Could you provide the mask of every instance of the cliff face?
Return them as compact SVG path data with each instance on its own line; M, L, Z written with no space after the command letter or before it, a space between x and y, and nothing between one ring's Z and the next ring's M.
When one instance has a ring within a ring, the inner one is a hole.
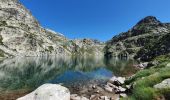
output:
M113 37L110 41L108 41L106 46L105 47L105 55L108 56L130 56L134 57L139 50L143 50L141 49L149 44L147 43L153 43L151 42L159 40L159 38L169 33L170 31L170 24L166 23L162 23L154 17L152 16L148 16L140 21L131 29L127 32L125 32Z
M50 31L41 27L37 20L35 19L27 9L16 0L1 0L0 3L0 29L1 43L0 48L3 53L4 51L4 56L10 55L17 56L17 55L22 56L40 56L43 54L52 55L57 54L62 55L69 54L69 52L62 47L59 42L62 41L66 41L68 40L64 37L56 33Z
M70 40L66 38L61 34L48 29L42 28L39 23L25 7L17 0L1 0L0 3L0 56L2 57L15 56L35 56L54 55L71 55L75 52L74 51L75 48L73 44L68 45L66 45L70 43Z

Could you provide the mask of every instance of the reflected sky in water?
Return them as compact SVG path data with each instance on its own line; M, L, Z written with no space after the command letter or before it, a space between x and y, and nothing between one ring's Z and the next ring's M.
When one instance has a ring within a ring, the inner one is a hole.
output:
M6 59L0 62L0 91L14 90L23 89L28 89L32 90L45 83L62 83L64 86L69 87L70 85L83 84L87 84L88 82L99 81L97 82L102 82L106 81L114 75L119 76L127 76L135 72L136 70L131 66L136 62L132 60L128 60L110 59L110 60L97 57L44 57L40 58L34 57L26 57L24 58L16 58Z

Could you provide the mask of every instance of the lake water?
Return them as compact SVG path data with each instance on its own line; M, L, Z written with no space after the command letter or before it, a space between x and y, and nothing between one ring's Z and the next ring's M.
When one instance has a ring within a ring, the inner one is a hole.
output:
M61 83L65 86L69 88L72 86L79 86L86 85L89 83L94 83L92 82L100 83L105 82L114 75L117 76L128 76L136 72L135 68L132 65L136 63L134 60L127 60L113 59L107 60L102 58L94 57L43 57L39 58L35 57L26 57L24 58L16 58L6 59L0 62L0 92L17 90L26 89L33 90L39 86L45 83L57 83L57 84Z

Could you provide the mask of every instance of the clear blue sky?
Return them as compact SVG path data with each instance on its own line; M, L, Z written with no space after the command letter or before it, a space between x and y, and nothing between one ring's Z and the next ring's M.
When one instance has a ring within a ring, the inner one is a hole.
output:
M97 39L103 41L109 40L110 39L115 35L126 31L136 24L140 19L146 16L151 15L156 16L160 21L165 22L170 22L170 0L20 0L32 13L39 21L43 27L52 29L52 30L63 33L65 36L72 39L77 38L88 38Z

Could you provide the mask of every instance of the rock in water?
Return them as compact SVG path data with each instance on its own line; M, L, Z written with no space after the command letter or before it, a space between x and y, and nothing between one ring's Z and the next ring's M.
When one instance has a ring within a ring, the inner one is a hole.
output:
M45 84L41 86L34 91L27 95L23 97L16 99L19 100L70 100L70 93L68 89L60 85L54 84Z

